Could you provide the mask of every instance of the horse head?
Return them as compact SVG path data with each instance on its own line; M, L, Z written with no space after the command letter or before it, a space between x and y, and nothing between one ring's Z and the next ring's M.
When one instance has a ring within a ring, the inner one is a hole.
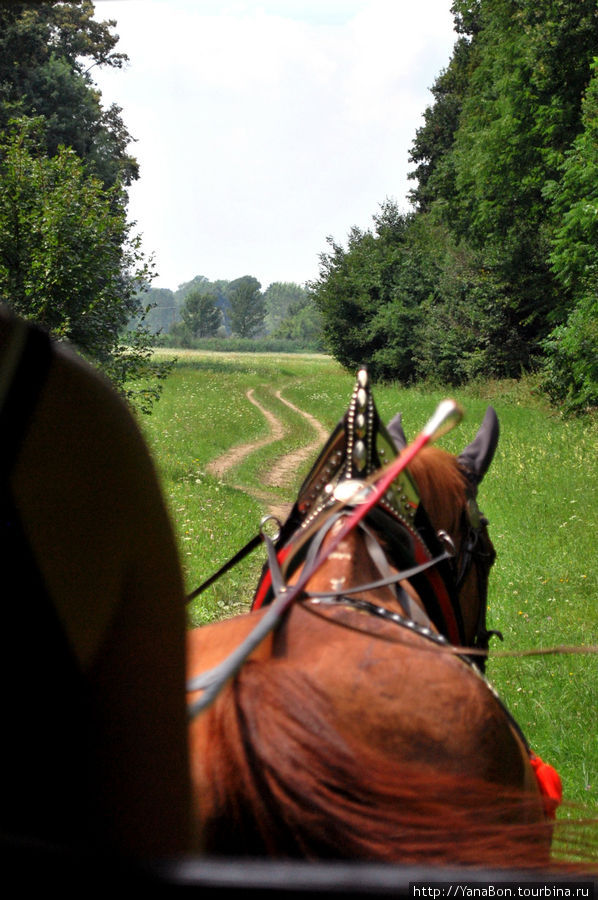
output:
M477 505L477 489L491 463L498 442L498 418L490 407L475 438L457 457L433 447L423 450L389 488L355 531L347 537L305 587L309 597L330 602L335 598L359 600L363 609L375 590L375 604L453 644L474 648L474 662L483 670L489 635L485 623L488 574L495 556L484 518ZM314 557L316 548L326 550L326 545L349 512L365 500L379 471L407 446L400 413L385 428L378 413L366 370L361 370L346 413L337 425L300 489L297 500L277 539L277 549L284 558L283 571L290 584L298 571ZM272 599L271 582L267 573L257 590L252 608L258 608Z

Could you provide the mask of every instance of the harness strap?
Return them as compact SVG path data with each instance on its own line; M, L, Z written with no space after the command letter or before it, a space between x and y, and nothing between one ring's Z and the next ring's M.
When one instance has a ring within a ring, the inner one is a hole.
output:
M452 556L449 552L443 551L436 556L406 570L393 572L377 538L363 520L358 522L356 527L363 531L368 551L374 563L383 577L375 581L343 590L341 593L347 594L376 589L387 586L394 586L399 601L410 619L425 625L429 624L430 618L413 600L407 592L401 587L400 582L418 576ZM345 508L331 515L310 541L304 562L305 569L309 569L319 555L324 540L338 521L348 513ZM274 572L272 562L270 562L269 579L275 594L277 593L274 583ZM318 591L318 596L325 597L339 596L339 592L322 593ZM272 553L277 568L281 558ZM261 590L258 589L258 595L262 601ZM306 592L311 597L312 593Z
M450 554L449 558L427 576L426 582L413 584L420 596L424 593L426 607L437 628L450 638L452 643L456 645L464 643L465 638L463 621L457 588L453 577ZM422 561L425 557L424 548L431 554L439 554L442 545L422 503L420 503L414 521L415 530L421 541L416 547L416 561Z
M391 575L377 581L364 584L350 588L346 588L337 592L318 592L317 594L307 593L308 597L316 596L323 598L342 596L354 594L364 591L368 591L398 583L403 580L407 580L420 574L444 560L447 556L443 554L424 563Z
M403 571L393 572L381 547L369 527L362 520L357 527L364 532L368 551L380 573L383 577L375 581L361 584L352 588L344 588L339 591L311 593L307 592L308 597L315 596L325 598L348 595L394 585L396 589L399 601L410 619L424 625L429 624L429 619L426 615L401 586L400 582L421 574L451 556L446 550L436 557ZM305 562L306 567L317 557L322 543L326 535L343 514L341 511L331 518L313 539L307 554Z
M279 562L275 546L272 540L268 535L264 535L263 538L266 545L269 567L271 573L272 587L276 598L286 590L286 586Z

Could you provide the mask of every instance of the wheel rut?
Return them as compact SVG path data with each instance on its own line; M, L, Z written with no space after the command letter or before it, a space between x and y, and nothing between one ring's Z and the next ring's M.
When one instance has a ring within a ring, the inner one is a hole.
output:
M282 396L281 390L275 390L274 395L280 401L308 422L315 433L314 439L289 453L279 457L263 479L264 487L271 490L260 491L241 485L233 485L249 493L261 502L267 505L269 513L283 520L290 510L292 504L283 502L282 493L291 483L299 467L322 446L328 436L328 430L312 415L298 407ZM267 421L270 433L265 437L258 440L235 446L211 462L207 468L210 473L220 478L250 455L271 444L282 439L288 432L283 422L255 398L253 388L246 392L247 399L257 408Z

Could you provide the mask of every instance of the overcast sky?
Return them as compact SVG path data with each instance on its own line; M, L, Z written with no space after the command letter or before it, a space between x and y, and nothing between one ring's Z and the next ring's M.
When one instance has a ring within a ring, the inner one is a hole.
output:
M94 71L105 105L114 101L123 108L123 120L136 141L131 148L141 167L141 177L131 190L130 212L143 236L145 253L154 255L159 276L153 286L173 288L199 274L213 280L254 275L265 289L273 281L307 282L319 274L318 255L327 249L327 235L344 245L350 227L369 228L384 199L393 198L407 211L409 151L424 110L433 101L429 89L450 58L455 38L449 0L272 0L237 2L209 0L96 0L96 18L117 20L118 48L131 57L127 70Z

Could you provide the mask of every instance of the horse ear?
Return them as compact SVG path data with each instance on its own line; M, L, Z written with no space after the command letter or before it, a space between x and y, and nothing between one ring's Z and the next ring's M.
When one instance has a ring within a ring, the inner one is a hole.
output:
M402 413L397 413L390 422L387 427L387 432L391 437L398 451L401 452L407 445L407 440L402 425Z
M475 438L462 452L458 458L459 463L465 468L472 481L477 485L482 481L493 459L499 439L499 423L497 415L493 407L488 407L484 418Z

